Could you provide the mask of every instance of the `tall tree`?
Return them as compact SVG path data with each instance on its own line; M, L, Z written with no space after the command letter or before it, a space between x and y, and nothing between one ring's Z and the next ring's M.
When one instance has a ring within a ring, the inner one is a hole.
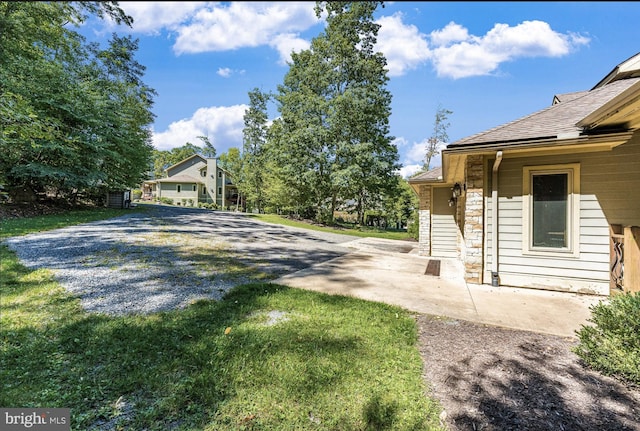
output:
M448 117L452 114L452 111L446 109L439 105L435 115L432 134L427 140L426 152L425 153L425 161L423 166L423 170L428 171L433 157L440 153L442 146L448 142L448 135L447 131L450 124L448 121Z
M208 136L198 136L197 138L201 140L203 144L203 146L199 153L200 154L204 157L207 158L215 158L217 152L215 148L211 142Z
M83 23L92 14L101 17L109 16L118 22L131 25L132 21L114 2L0 2L0 152L4 155L0 160L0 180L14 196L31 197L40 192L50 192L73 198L79 191L97 191L106 187L131 187L139 182L147 169L151 151L149 126L154 116L150 110L155 92L142 83L144 68L133 59L138 43L129 37L112 36L107 49L101 49L97 44L87 44L82 36L72 29Z
M230 147L227 152L221 154L219 158L220 167L226 170L230 175L234 185L238 188L238 199L236 205L236 212L242 204L244 208L243 200L245 200L244 193L244 182L242 176L242 169L243 165L242 156L240 150L235 147Z
M330 64L314 51L314 47L325 42L315 38L312 42L312 49L292 54L292 62L282 84L278 88L276 99L279 103L280 118L271 125L269 146L270 156L275 162L276 174L278 179L295 199L297 213L304 217L321 218L323 209L332 193L331 178L331 164L335 157L335 147L329 138L327 120L329 108L329 72Z
M255 88L249 92L249 106L244 115L242 163L241 172L238 179L238 186L252 207L262 212L264 208L264 199L265 151L265 147L267 136L268 124L267 104L272 96Z
M381 197L381 193L394 185L394 172L399 168L397 149L391 142L388 124L390 113L391 94L387 89L386 60L382 54L374 51L379 25L374 22L373 13L383 2L316 2L316 16L327 15L326 31L312 40L310 49L293 55L289 70L276 98L281 115L277 137L274 141L277 156L288 165L279 169L281 178L297 196L308 212L325 221L332 221L334 211L340 202L349 199L357 200L358 218L363 220L365 208L369 203Z

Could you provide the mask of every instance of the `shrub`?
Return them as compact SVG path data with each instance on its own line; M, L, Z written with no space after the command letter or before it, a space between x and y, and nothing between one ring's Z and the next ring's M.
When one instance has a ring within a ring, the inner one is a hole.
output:
M614 295L608 302L602 301L590 308L592 313L589 321L595 325L583 325L577 332L579 343L573 350L588 366L603 373L640 386L640 292Z
M160 202L165 204L172 205L173 203L173 199L165 197L161 197L160 200Z
M416 209L412 214L410 219L408 220L407 227L407 232L411 238L416 239L414 240L419 240L419 217L418 212Z
M218 207L216 203L200 203L199 206L201 208L209 209L214 210L218 209Z

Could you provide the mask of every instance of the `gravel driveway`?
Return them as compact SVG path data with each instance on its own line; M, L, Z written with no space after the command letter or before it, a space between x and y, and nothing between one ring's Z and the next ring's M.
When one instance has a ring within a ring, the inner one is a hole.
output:
M245 214L164 206L150 206L147 211L131 213L121 217L8 239L5 243L16 252L22 263L31 268L46 268L54 271L56 279L72 293L80 297L83 307L88 311L113 315L155 312L183 307L198 299L219 299L231 288L241 283L272 280L280 276L345 254L352 251L347 244L355 239L351 236L305 230L260 222Z

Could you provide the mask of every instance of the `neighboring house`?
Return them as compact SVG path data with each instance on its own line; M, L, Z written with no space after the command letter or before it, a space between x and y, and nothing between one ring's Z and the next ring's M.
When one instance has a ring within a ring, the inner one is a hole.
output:
M454 142L442 151L442 168L417 175L408 181L420 199L419 253L426 256L460 258L464 264L466 281L470 283L536 288L606 295L622 291L640 291L640 53L619 65L589 91L554 96L551 106L522 118Z
M219 167L215 158L206 158L196 154L181 161L165 169L166 177L154 180L144 181L142 189L143 193L142 198L148 200L159 200L163 198L167 198L180 205L195 206L199 203L214 203L223 208L227 208L236 205L238 196L237 189L227 171Z

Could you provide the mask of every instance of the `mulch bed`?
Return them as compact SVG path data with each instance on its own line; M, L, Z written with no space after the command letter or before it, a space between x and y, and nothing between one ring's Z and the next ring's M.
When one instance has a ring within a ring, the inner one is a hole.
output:
M576 339L508 329L418 314L420 352L424 362L424 377L433 397L439 400L445 411L441 418L450 431L507 431L548 431L552 430L571 431L640 431L640 390L586 368L570 349L577 343Z
M4 203L0 204L0 219L24 218L61 213L69 210L70 206L57 202L34 202L36 203L22 204Z

